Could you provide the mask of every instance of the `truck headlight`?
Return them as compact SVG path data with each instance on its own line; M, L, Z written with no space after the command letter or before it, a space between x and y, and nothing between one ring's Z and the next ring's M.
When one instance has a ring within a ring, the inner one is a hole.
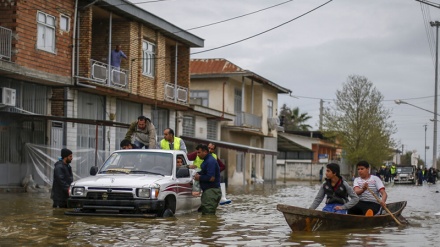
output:
M144 188L139 188L141 189L137 189L137 196L141 198L150 198L150 189Z
M85 196L85 188L83 187L73 187L71 194L71 196Z

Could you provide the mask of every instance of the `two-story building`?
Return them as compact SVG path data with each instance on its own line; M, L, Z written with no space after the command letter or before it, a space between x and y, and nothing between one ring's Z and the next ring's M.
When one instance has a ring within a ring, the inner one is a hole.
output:
M217 135L206 136L210 140L217 141L217 147L224 147L219 155L221 159L225 160L227 167L227 178L229 184L248 184L254 181L275 180L277 148L277 128L279 124L277 113L278 99L278 94L292 93L291 91L249 70L245 70L225 59L192 59L190 68L191 76L190 97L193 104L220 111L222 115L217 119L208 119L206 125L208 129L219 129ZM202 138L194 138L194 135L187 135L183 137L194 142L207 142ZM215 125L226 116L234 121L221 121L219 126ZM194 119L189 114L183 118ZM196 124L199 124L194 120L190 120Z
M48 182L51 175L49 171L53 162L52 158L58 156L60 147L67 147L73 150L96 150L94 154L87 155L86 162L78 162L80 154L76 156L74 169L84 163L88 166L97 160L97 151L106 152L119 148L119 144L125 135L127 124L136 120L139 115L150 117L155 125L160 139L163 128L172 127L180 136L183 124L178 119L178 111L189 111L190 57L190 48L202 47L204 43L202 39L172 24L125 0L71 0L67 1L45 0L22 1L21 0L2 1L0 8L0 85L1 89L0 116L0 185L19 184L22 178L29 173L39 176L48 176L40 179ZM26 144L42 144L54 149L41 167L34 166L29 169L29 162L25 155ZM110 66L110 54L117 44L128 58L122 60L121 68Z

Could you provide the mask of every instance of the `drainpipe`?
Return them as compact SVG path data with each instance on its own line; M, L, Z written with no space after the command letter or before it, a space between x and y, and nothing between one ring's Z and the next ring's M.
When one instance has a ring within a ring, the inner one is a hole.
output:
M174 94L174 103L178 104L177 103L177 96L178 98L177 91L177 75L178 71L177 67L178 63L178 44L176 41L175 52L176 52L175 59L175 77Z
M72 78L73 82L75 80L74 75L75 77L75 69L76 71L75 64L75 58L76 52L75 54L76 38L76 34L77 20L78 4L78 0L75 1L74 18L73 32L72 43Z
M254 114L254 81L252 78L251 85L251 93L252 91L251 96L251 114Z
M222 97L222 112L221 119L224 119L225 109L225 91L226 81L223 82Z
M108 70L109 68L108 75L108 83L107 83L110 87L112 79L111 74L112 76L111 69L112 71L111 60L112 42L111 43L112 37L112 12L110 12L109 21L109 32L108 49Z

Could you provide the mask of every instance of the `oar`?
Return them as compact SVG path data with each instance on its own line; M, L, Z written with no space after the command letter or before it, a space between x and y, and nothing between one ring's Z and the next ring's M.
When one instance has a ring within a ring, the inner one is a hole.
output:
M402 224L391 212L384 204L384 209L388 212L398 225L401 226ZM379 204L381 204L381 202L377 195L368 187L367 186L368 191L373 195Z

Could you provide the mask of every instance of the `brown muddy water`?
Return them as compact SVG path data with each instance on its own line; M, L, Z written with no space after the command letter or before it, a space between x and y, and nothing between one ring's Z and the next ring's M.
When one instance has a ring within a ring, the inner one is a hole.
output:
M276 210L276 205L280 203L308 207L312 202L319 188L319 184L315 182L296 182L288 184L260 184L244 187L229 187L227 197L232 200L232 204L220 206L216 216L205 216L195 213L164 219L121 218L82 216L66 216L63 209L52 209L49 194L10 193L0 194L0 246L169 246L412 246L440 246L440 216L436 216L440 211L440 189L439 184L419 186L386 184L389 202L405 200L409 202L403 214L410 224L404 227L394 226L352 230L304 233L292 233L281 213Z

